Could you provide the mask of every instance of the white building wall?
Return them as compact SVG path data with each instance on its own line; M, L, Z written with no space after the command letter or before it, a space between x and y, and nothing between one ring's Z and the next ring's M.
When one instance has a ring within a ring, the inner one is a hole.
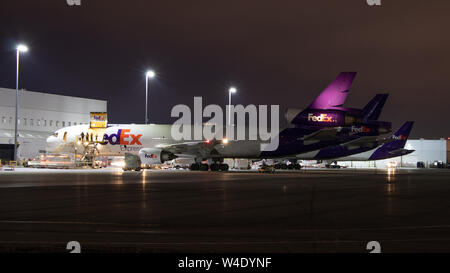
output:
M441 161L445 163L447 162L446 151L446 139L433 140L421 139L416 140L408 140L405 146L405 149L411 149L416 151L405 156L397 157L383 160L371 161L339 161L338 164L342 166L352 167L357 168L369 168L373 167L380 168L386 168L386 165L390 162L395 162L397 166L408 167L417 167L417 162L421 161L424 162L426 167L428 167L435 161Z
M90 121L90 112L107 112L107 102L102 100L97 100L66 96L37 92L23 90L19 90L18 127L19 138L18 139L20 146L18 152L20 158L26 157L27 158L36 156L40 150L45 150L45 141L48 136L58 129L68 126L79 124L88 124ZM0 88L0 143L5 144L13 144L14 134L15 98L16 93L15 89Z

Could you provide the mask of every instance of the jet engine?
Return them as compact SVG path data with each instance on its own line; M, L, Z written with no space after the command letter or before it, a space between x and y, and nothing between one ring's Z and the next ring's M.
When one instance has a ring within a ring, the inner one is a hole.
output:
M141 160L142 163L150 165L151 164L161 164L165 162L165 161L169 161L174 159L178 156L176 156L170 152L161 149L155 148L144 148L139 151L139 156Z

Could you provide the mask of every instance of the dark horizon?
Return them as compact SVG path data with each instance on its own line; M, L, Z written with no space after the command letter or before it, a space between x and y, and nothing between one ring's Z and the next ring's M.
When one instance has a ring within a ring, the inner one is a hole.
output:
M167 123L174 120L170 118L170 109L177 104L193 105L193 96L202 96L204 104L227 105L229 85L235 85L239 92L233 96L233 104L280 104L280 120L286 107L304 108L342 71L358 71L345 106L361 108L377 93L390 93L380 119L393 122L394 131L407 120L416 121L410 138L437 138L450 136L450 127L445 120L450 99L449 84L447 80L450 54L447 50L450 40L445 31L450 24L450 2L441 0L430 3L419 1L382 1L382 6L368 6L365 0L335 1L248 1L244 3L224 1L166 2L138 0L127 1L81 0L81 6L68 6L65 0L32 2L23 0L3 1L0 5L0 87L15 88L15 46L20 42L26 43L31 50L21 57L20 87L32 91L107 100L110 123L144 123L145 97L145 71L152 67L159 76L150 83L149 117L151 123Z

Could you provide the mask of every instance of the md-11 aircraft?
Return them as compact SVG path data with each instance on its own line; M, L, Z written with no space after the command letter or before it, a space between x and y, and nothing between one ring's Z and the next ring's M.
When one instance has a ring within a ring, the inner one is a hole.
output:
M416 150L405 149L404 147L407 141L408 137L413 125L413 121L409 121L404 124L391 138L391 140L377 148L354 154L348 154L348 155L336 158L336 160L343 161L358 161L379 160L397 157L406 155L411 153ZM366 148L361 148L364 150Z
M337 161L359 161L378 160L402 156L414 152L414 150L403 149L405 145L414 123L413 121L407 121L390 137L385 138L371 137L373 136L359 138L352 141L310 152L296 155L295 160L314 160Z
M363 109L344 108L343 105L356 73L352 72L342 72L307 108L296 115L293 121L294 126L280 131L279 136L279 146L274 150L261 150L261 140L233 140L227 141L221 134L212 139L204 139L197 141L177 141L171 137L171 125L140 125L132 124L110 125L99 135L94 135L88 125L77 125L60 129L47 139L48 151L53 152L83 153L90 156L116 156L125 155L126 162L131 162L131 166L138 166L142 163L147 164L160 164L178 157L183 158L187 157L194 158L196 162L191 166L191 170L228 170L228 165L222 163L224 158L277 158L299 154L351 141L360 137L373 136L389 133L391 129L391 123L372 120L374 114L381 110L387 95L378 95ZM200 163L205 160L212 161L211 165ZM125 169L134 168L125 166Z

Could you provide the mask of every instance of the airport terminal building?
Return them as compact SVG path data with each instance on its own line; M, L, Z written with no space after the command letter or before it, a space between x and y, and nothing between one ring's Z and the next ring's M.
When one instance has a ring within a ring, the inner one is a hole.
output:
M89 124L90 120L90 112L107 112L107 101L59 95L23 90L19 90L18 105L18 144L19 142L18 155L19 158L32 158L38 155L40 151L45 150L46 142L46 138L58 129L68 126L80 124ZM0 88L0 159L9 159L13 157L15 102L16 89Z

